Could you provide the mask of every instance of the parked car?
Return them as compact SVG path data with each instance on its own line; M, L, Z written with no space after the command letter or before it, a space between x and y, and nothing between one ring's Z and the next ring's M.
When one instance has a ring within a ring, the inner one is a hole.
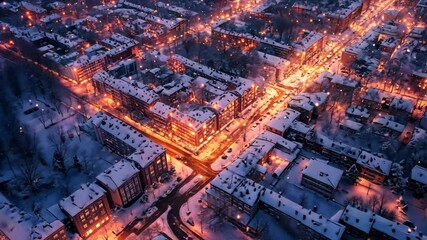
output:
M155 207L151 207L147 209L145 213L145 217L149 217L153 215L158 209L158 208L154 206Z

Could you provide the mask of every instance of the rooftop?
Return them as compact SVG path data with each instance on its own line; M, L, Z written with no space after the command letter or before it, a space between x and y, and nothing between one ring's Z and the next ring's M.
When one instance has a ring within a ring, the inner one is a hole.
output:
M101 182L111 190L116 191L121 185L132 177L140 171L130 162L122 159L109 168L107 169L96 177L97 181Z
M360 154L360 155L357 160L357 164L363 165L363 166L387 176L389 175L391 168L392 163L391 161L377 155L364 151Z
M282 132L285 132L291 125L293 121L299 118L300 114L300 112L290 108L287 109L276 114L273 119L269 121L266 125L267 127L278 130Z
M293 106L310 111L316 107L325 103L328 97L327 93L320 92L318 93L301 93L290 100L288 104L289 106Z
M59 204L61 208L66 212L72 217L76 216L76 215L96 201L104 196L105 190L98 185L94 183L89 183L85 184L82 184L81 187L69 196L60 200Z
M427 169L417 165L412 169L411 174L411 179L412 179L423 184L427 185Z
M302 174L306 176L316 180L332 187L335 189L338 185L343 173L343 171L337 168L333 167L329 165L325 162L320 160L311 160L303 171Z
M375 218L375 214L373 212L369 211L363 211L349 205L348 205L343 212L341 216L340 221L357 229L367 234L369 233L373 224Z

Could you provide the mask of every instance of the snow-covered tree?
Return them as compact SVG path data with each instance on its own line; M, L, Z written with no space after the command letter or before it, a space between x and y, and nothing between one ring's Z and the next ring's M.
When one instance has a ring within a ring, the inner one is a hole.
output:
M66 142L65 132L64 131L62 127L56 127L51 130L51 131L48 136L48 140L53 148L54 148L53 161L53 165L54 169L59 171L65 174L66 173L65 162L65 156L68 149L68 142Z
M347 171L346 173L346 177L354 184L355 184L358 178L359 173L355 164L353 164Z
M78 169L80 172L82 169L82 164L81 164L79 159L76 154L75 156L74 154L73 161L74 167Z
M65 162L64 156L59 153L56 150L53 155L53 164L54 170L56 170L65 174L66 173Z
M393 186L393 189L399 193L401 193L402 194L406 185L406 180L403 176L403 167L401 164L405 161L403 160L402 160L398 163L393 163L392 166L390 174L390 177L387 182L389 185Z

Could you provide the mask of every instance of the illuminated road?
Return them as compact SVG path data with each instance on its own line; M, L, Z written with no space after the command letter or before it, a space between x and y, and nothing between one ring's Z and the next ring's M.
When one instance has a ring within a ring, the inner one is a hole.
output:
M285 90L279 86L272 85L271 87L275 89L278 93L275 97L260 104L267 104L266 110L262 112L258 111L247 119L242 120L243 124L230 133L224 131L226 138L207 158L201 159L177 144L159 135L147 128L120 113L116 110L103 105L98 102L91 102L84 99L70 89L70 94L81 101L89 104L92 108L102 110L111 115L118 118L127 123L146 135L153 141L165 147L169 156L181 155L185 160L187 165L195 171L192 174L178 185L167 198L162 198L157 201L156 205L159 210L150 217L142 222L143 226L137 231L131 228L140 221L137 220L128 225L120 235L118 239L124 239L131 233L139 234L145 229L170 207L172 208L167 216L168 223L173 232L179 239L183 239L189 236L202 239L200 236L185 225L180 218L179 213L180 208L189 198L202 189L216 176L218 172L213 171L210 166L217 159L234 143L243 137L249 126L261 117L265 117L267 111L283 109L286 104L287 100L275 106L274 103L278 102L285 94ZM303 67L305 71L311 70L307 77L308 81L312 80L320 72L324 70L323 64L330 64L334 57L339 56L347 45L362 35L373 26L379 23L382 14L395 0L380 2L380 7L376 7L373 12L364 18L373 20L371 21L362 21L360 17L353 25L356 30L356 34L346 37L346 39L340 42L329 51L324 51L319 57L319 61L316 65ZM9 61L13 63L18 63L24 60L30 62L43 70L61 79L70 80L29 59L22 56L16 52L6 49L2 46L0 53ZM179 194L179 189L186 184L192 181L200 175L204 176L198 183L183 194ZM209 144L217 144L214 137ZM324 57L329 54L332 55L328 58Z

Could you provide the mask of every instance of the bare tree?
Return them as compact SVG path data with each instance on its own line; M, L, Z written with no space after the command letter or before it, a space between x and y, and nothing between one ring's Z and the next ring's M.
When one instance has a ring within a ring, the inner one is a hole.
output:
M32 192L36 192L38 190L39 182L40 178L41 178L38 166L39 166L39 162L28 158L29 159L25 159L24 163L20 165L19 169L21 173L21 175L25 182L30 188Z
M66 140L66 136L64 131L62 127L58 126L56 126L49 132L48 136L48 140L51 145L54 149L53 162L55 168L65 174L66 173L65 169L65 165L64 163L67 151L68 151L68 143Z
M377 207L380 202L380 200L377 195L372 195L369 200L369 205L370 203L371 209L374 213Z
M53 125L53 121L55 116L54 112L50 109L46 109L45 114L45 115L50 122L51 125Z
M38 118L40 122L41 122L45 129L46 129L47 125L46 126L47 117L44 109L41 109L39 118Z
M64 103L66 107L67 113L69 113L69 111L72 105L72 97L71 99L70 95L66 95L63 100L63 104Z
M23 178L25 183L29 186L32 192L38 191L39 181L41 178L39 170L39 161L37 161L38 157L37 143L37 139L35 134L31 137L25 133L21 133L26 140L26 145L20 147L20 154L22 161L19 169L21 173L21 177Z
M10 153L8 146L7 146L5 141L1 140L0 141L0 156L2 160L6 160L10 169L15 177L16 177L16 174L13 168L12 169Z

